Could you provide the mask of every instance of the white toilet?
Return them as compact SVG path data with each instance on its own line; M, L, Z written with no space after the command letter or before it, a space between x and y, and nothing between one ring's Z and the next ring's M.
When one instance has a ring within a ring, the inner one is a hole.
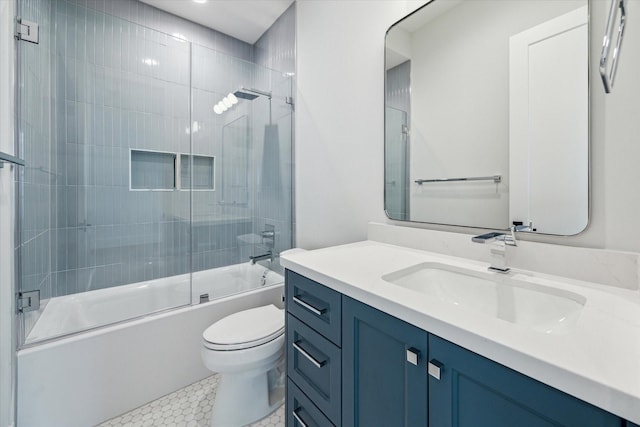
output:
M219 320L206 329L203 334L202 360L208 369L221 374L214 404L211 423L211 427L240 427L259 420L280 406L284 400L284 311L272 304L235 313Z

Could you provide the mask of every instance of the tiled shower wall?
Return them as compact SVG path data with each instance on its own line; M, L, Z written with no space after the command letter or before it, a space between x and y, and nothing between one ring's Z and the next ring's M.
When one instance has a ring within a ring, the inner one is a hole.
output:
M295 38L295 3L293 3L260 38L254 46L254 60L257 64L279 71L262 77L268 79L274 93L272 122L277 125L278 140L269 139L265 140L265 135L259 131L259 126L255 127L255 137L259 142L255 145L261 148L256 154L262 158L258 162L259 182L266 180L271 185L265 185L257 191L257 206L253 219L254 230L258 232L265 230L268 224L274 226L276 231L275 250L276 254L293 247L295 239L293 233L295 229L293 210L294 181L293 176L293 144L294 138L293 125L294 121L295 99L291 99L293 106L281 98L295 94L296 51ZM282 182L280 186L273 184L277 181Z
M232 117L212 117L211 102L256 76L269 76L271 72L255 69L244 61L254 58L254 46L166 13L134 0L56 0L38 0L35 9L50 11L57 24L52 28L44 17L34 16L41 24L42 42L33 49L42 56L38 76L51 76L51 83L43 81L33 96L50 93L54 103L53 114L43 111L36 126L26 122L24 128L37 132L54 131L41 139L51 146L46 150L34 149L35 156L49 156L39 162L27 159L31 165L42 163L42 176L25 182L35 190L24 191L34 208L25 228L23 258L32 264L23 269L23 283L42 290L42 298L46 298L183 273L194 271L238 262L237 235L260 233L262 218L276 225L282 235L277 241L280 250L291 247L291 173L291 121L276 112L274 118L283 133L280 157L285 161L282 193L286 199L261 209L257 218L251 214L260 196L253 198L248 206L225 206L220 199L222 192L193 192L194 237L192 261L189 253L190 229L190 196L188 191L129 191L129 149L139 149L186 153L190 151L190 135L193 131L193 154L216 156L216 181L219 182L220 146L212 144ZM258 56L262 58L286 58L293 64L293 11L291 7L256 46L267 46ZM177 33L198 44L193 44L193 120L199 124L189 129L189 44L168 35ZM233 119L255 115L256 103L238 106ZM291 93L288 75L285 84L275 82L281 79L269 77L269 83L287 86L273 91ZM262 144L263 131L256 128L251 145ZM55 123L54 127L45 122L49 116ZM287 46L279 51L278 42ZM39 98L33 105L43 104Z
M183 130L189 127L189 44L72 2L55 1L53 10L56 26L54 35L55 55L53 73L57 115L56 122L57 138L53 169L57 172L58 180L52 199L53 204L52 273L53 296L63 295L145 280L189 271L187 221L167 214L171 207L188 202L188 193L169 192L129 191L129 157L131 148L172 152L189 151L189 139Z

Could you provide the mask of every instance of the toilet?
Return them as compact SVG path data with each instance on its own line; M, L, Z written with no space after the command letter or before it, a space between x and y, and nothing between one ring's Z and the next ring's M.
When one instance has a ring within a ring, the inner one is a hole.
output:
M202 359L206 367L212 371L221 373L213 407L211 423L211 427L237 427L247 425L264 417L279 407L284 402L284 311L274 305L267 305L238 312L225 317L208 327L203 333Z

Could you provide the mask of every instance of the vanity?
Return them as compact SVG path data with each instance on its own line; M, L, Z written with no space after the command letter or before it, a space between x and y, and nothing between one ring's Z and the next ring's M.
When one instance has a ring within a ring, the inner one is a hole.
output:
M369 240L361 242L311 251L291 251L282 255L282 264L286 268L287 414L287 426L525 426L636 427L640 420L640 301L638 291L617 290L591 283L519 270L504 275L487 271L488 263Z

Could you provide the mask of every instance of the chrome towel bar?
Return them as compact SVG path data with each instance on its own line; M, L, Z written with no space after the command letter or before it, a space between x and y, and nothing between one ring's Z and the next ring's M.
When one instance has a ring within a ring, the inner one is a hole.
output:
M603 45L599 69L604 87L606 93L610 93L613 87L615 77L617 68L620 51L626 23L626 0L612 0L606 29L603 41ZM618 7L620 10L620 22L618 28L618 34L615 49L614 47L612 63L609 71L607 68L615 19Z
M414 181L416 183L420 185L424 183L447 182L462 181L481 181L490 180L496 183L501 183L502 179L501 175L491 175L493 176L471 177L452 178L432 179L418 179Z
M0 168L2 168L6 162L11 163L15 165L25 166L25 161L21 159L3 152L0 152Z

